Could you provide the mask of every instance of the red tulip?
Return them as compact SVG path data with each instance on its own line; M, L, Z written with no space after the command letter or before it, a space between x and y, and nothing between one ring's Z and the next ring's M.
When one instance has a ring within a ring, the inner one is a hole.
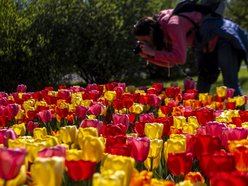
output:
M111 148L114 146L119 146L125 144L126 144L127 137L124 135L118 135L114 136L108 136L106 139L106 143L105 145L106 149L105 147L105 152L109 153Z
M123 103L122 105L122 100L120 99L117 99L113 100L113 105L114 109L120 110L124 108Z
M236 102L234 101L232 102L226 102L225 105L225 109L228 110L235 110L236 108Z
M248 180L248 173L246 172L234 171L232 172L218 172L213 175L210 180L210 185L213 186L233 186L237 185L238 186L247 186Z
M242 121L243 122L248 122L248 110L239 110L239 114Z
M127 127L125 125L121 124L104 124L102 128L102 133L104 137L112 136L121 135L126 135L127 129Z
M165 89L165 93L168 98L174 98L180 94L181 92L181 88L179 87L168 87L166 88Z
M163 83L153 83L152 86L155 90L156 88L156 90L159 94L163 89Z
M213 109L211 109L206 107L202 107L196 110L196 116L199 124L201 125L205 125L207 123L205 122L212 121L214 120Z
M123 95L122 99L122 103L123 107L128 109L132 106L134 102L134 98L133 97L131 94L126 94L124 95Z
M154 88L153 87L148 89L147 90L147 94L151 94L158 95L158 91Z
M222 146L221 147L221 142L220 138L211 136L209 135L198 135L192 136L188 135L186 139L187 139L187 152L191 152L192 154L198 158L203 154L212 154L220 150Z
M145 122L135 122L134 128L134 132L137 133L138 136L144 136L145 135L144 130L145 126Z
M146 137L128 137L128 145L129 143L132 147L131 153L131 157L133 157L136 161L141 162L145 161L148 155L150 147L150 139Z
M240 117L232 117L231 120L232 118L232 123L236 125L236 127L242 127L242 121Z
M191 153L181 152L177 152L179 153L170 153L168 154L168 158L167 162L168 170L175 176L184 175L191 171L191 169L193 161L193 157Z
M59 145L55 146L54 146L50 148L43 148L42 150L38 151L38 156L41 157L45 158L46 157L51 157L55 156L62 157L66 158L66 150L65 146Z
M109 153L113 155L126 156L130 157L129 156L131 155L131 151L132 147L130 144L119 144L121 145L116 145L112 146L109 150Z
M65 161L65 165L66 165L69 177L74 181L86 180L91 179L95 171L96 165L98 163L94 162L81 160L76 161L70 160L72 161Z
M19 173L22 165L23 165L27 152L25 149L20 148L14 149L0 148L0 178L4 180L10 180L16 178Z
M173 109L173 107L171 106L160 106L160 108L163 114L168 115L172 113Z
M202 172L207 178L209 178L213 177L216 173L221 172L230 172L235 171L235 162L234 155L230 154L222 153L216 153L214 154L204 154L200 156L199 161L199 165Z
M43 121L41 122L47 123L51 121L53 116L52 115L51 110L43 110L38 113L38 117Z

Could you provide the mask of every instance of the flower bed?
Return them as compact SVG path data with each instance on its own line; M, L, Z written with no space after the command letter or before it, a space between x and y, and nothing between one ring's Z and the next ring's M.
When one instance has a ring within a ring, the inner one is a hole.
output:
M248 110L238 110L246 104L246 96L233 96L234 90L223 86L216 88L216 94L198 93L192 80L185 80L183 88L178 86L164 87L162 83L155 83L150 87L135 88L124 83L113 82L103 85L89 84L85 87L74 86L70 87L61 86L57 91L51 87L35 92L26 92L26 85L19 85L14 93L0 92L0 185L36 185L40 186L79 185L116 185L120 186L177 185L234 185L245 186L248 182Z

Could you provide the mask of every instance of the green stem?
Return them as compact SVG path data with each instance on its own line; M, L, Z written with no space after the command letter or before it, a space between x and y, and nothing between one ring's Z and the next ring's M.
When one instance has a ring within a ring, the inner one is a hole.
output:
M150 169L151 173L153 169L153 159L155 158L151 157L150 159L151 163Z

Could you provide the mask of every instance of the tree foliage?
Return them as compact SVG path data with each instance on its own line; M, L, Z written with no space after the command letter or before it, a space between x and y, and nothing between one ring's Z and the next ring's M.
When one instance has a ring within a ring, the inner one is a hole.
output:
M139 80L141 72L148 72L156 76L166 76L166 69L159 67L160 68L151 65L147 67L144 61L132 53L132 49L135 45L135 39L132 33L132 27L139 18L157 13L164 8L174 8L178 1L172 0L165 1L157 0L150 1L146 0L37 0L0 0L0 91L14 91L16 86L21 83L26 84L30 90L35 90L43 88L50 85L55 86L59 84L65 75L75 73L81 76L85 83L105 83L111 81L127 81ZM247 20L246 1L238 0L230 0L231 7L227 15L237 21ZM247 28L247 21L240 22L240 24ZM177 74L178 69L172 71Z

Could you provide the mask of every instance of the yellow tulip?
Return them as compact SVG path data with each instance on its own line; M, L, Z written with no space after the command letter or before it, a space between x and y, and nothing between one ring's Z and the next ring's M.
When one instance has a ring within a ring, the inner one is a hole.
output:
M196 127L200 126L199 125L198 121L196 116L189 116L188 119L188 123L191 124L192 124Z
M91 136L98 137L98 132L96 128L92 127L82 128L80 127L78 130L77 139L77 144L78 142L78 141L82 141L85 136Z
M74 149L67 149L66 152L66 160L69 161L75 161L82 160L82 150Z
M21 185L25 184L26 180L26 168L23 164L22 166L19 173L17 177L11 180L8 180L6 186L14 186ZM0 179L0 184L1 186L4 185L4 180Z
M186 137L184 135L180 134L172 134L168 140L164 143L164 155L166 162L168 158L168 155L169 153L184 152L186 151Z
M242 125L242 127L248 129L248 122L243 122Z
M58 157L54 157L50 158L37 158L35 162L32 164L31 169L31 173L33 180L34 184L38 186L60 186L62 182L63 175L65 166L64 163L64 158Z
M202 101L208 101L208 98L209 94L207 93L199 93L198 96L199 96L199 100Z
M40 137L40 139L47 135L47 131L45 127L41 128L35 128L33 131L33 136L35 139L39 139Z
M92 103L94 101L90 100L82 100L81 102L81 106L89 107Z
M186 118L183 116L174 116L173 119L173 126L179 129L183 127L182 126L186 124Z
M83 99L82 98L82 93L78 94L74 93L72 93L71 98L71 104L75 109L76 106L80 106Z
M42 106L40 107L44 106L42 107L46 106L47 106L47 105L46 101L41 100L43 101L36 101L35 106L36 110L38 108L36 107Z
M151 139L150 142L150 147L149 151L148 156L144 163L145 166L148 170L155 169L159 166L161 158L161 154L163 146L163 140L161 139Z
M71 126L67 126L63 127L60 128L60 138L63 143L70 145L74 143L75 143L76 139L77 131L77 129L75 125Z
M106 91L104 94L104 98L110 102L114 102L113 101L116 97L116 91Z
M159 180L154 178L152 179L151 180L150 186L173 186L174 184L174 182L169 180L165 180L159 179Z
M54 96L57 97L58 92L56 91L48 91L48 93L46 93L50 96Z
M16 120L23 120L25 113L23 109L19 108L19 110L16 116L15 117Z
M230 121L228 121L228 117L221 116L218 116L218 118L217 116L215 120L218 122L227 123Z
M91 136L85 136L81 141L80 139L79 144L82 150L82 159L86 161L99 162L101 161L103 155L104 149L104 145L101 139L97 137Z
M196 127L195 124L191 123L187 123L189 124L184 124L182 127L182 131L188 134L196 134L197 125Z
M93 176L93 186L124 186L124 184L125 172L121 170L114 171L110 170L106 170L101 173L95 173Z
M133 158L129 157L120 156L114 155L108 155L105 160L102 167L101 168L101 172L103 172L107 170L111 170L115 172L116 171L124 171L125 173L124 181L123 182L123 186L128 186L130 182L132 174L134 170L134 165L135 161Z
M164 125L160 123L147 123L146 122L144 131L146 136L151 139L161 139Z
M27 108L33 107L34 108L36 102L35 99L30 99L28 100L23 102L23 105L22 105L25 111L29 109Z
M26 159L29 162L34 162L35 160L38 156L38 151L46 147L47 147L47 145L45 141L35 140L37 141L29 141L25 143L25 147L28 152Z
M130 112L132 113L141 114L142 113L144 109L144 105L137 103L133 103L133 104L129 109Z
M238 127L234 124L228 124L228 126L227 124L228 128L234 128Z
M243 96L237 96L235 97L236 103L236 105L237 107L242 106L245 104L245 97Z
M57 106L59 109L63 109L67 108L68 110L69 106L69 102L68 104L65 100L58 100L57 102Z
M142 95L146 95L146 92L143 90L138 89L134 91L136 92L134 93Z
M47 135L42 139L46 142L47 146L48 147L52 147L58 145L59 143L60 145L59 140L56 136Z
M218 97L226 97L227 91L227 87L225 86L220 86L216 87L216 93Z
M26 133L26 128L25 123L20 123L22 124L15 124L11 127L18 136L24 136Z

